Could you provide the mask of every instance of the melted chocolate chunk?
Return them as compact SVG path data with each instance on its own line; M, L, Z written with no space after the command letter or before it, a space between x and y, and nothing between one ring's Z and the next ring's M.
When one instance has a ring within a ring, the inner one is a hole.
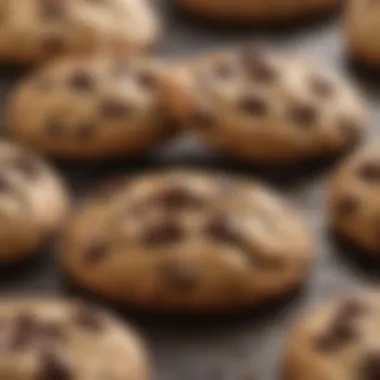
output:
M81 304L76 307L74 315L74 322L83 328L89 331L95 332L99 332L104 326L104 320L102 316L99 311L95 308L89 306L87 305Z
M200 283L200 272L190 264L185 263L178 261L171 261L163 264L160 268L160 273L164 282L176 290L186 292L194 290Z
M334 88L331 82L328 81L318 77L314 77L310 79L309 85L312 92L314 94L320 98L325 99L325 98L329 98L333 95L334 91Z
M145 244L153 245L174 244L180 242L184 237L184 230L176 220L168 220L170 219L164 221L157 225L151 227L145 230L142 235L140 239Z
M210 111L206 109L198 109L190 115L190 121L191 125L192 125L198 129L207 129L213 126L215 123L217 119L216 115Z
M300 126L304 126L308 127L311 126L316 123L318 116L317 109L311 105L299 103L291 106L289 110L289 115L290 119L298 125Z
M205 203L205 200L197 194L193 192L188 188L184 186L172 186L161 192L156 198L156 202L160 204L164 207L169 211L173 211L186 208L189 209L198 209L204 207Z
M268 114L268 103L263 99L257 96L252 95L250 96L246 96L241 99L238 104L238 108L243 112L248 115L256 117L262 117Z
M360 166L358 170L358 174L361 179L370 182L375 182L380 181L380 162L367 162Z
M108 248L106 243L102 241L95 241L91 243L90 243L86 250L84 252L84 258L85 262L92 265L96 265L106 257L108 252Z
M278 75L278 73L272 65L268 61L264 54L260 50L250 48L242 52L241 58L244 66L250 78L257 82L267 84L271 83L275 81Z
M339 216L345 217L352 216L358 209L360 204L358 199L352 196L344 196L338 200L335 206L336 211Z
M316 339L315 343L316 347L319 351L326 352L334 351L344 346L353 342L358 336L358 332L355 326L357 320L367 309L360 301L353 299L349 299L342 303L332 321L331 325L326 333Z
M62 355L57 352L46 352L41 355L40 362L40 367L38 371L36 376L36 380L71 380L74 378L72 368L68 362Z
M99 107L102 117L113 120L117 120L122 119L129 116L133 110L131 106L124 101L119 99L109 99L102 102Z
M78 70L76 71L75 71L70 75L68 79L68 83L69 87L77 91L84 92L90 92L94 91L95 87L96 84L95 79L91 74L83 70Z
M378 351L372 351L374 352L370 352L366 353L362 360L362 362L359 369L359 375L361 380L376 380L380 379L380 352Z

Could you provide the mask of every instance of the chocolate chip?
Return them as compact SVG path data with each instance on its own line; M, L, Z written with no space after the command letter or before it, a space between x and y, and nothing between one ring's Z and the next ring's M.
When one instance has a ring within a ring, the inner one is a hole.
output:
M107 254L108 250L107 248L108 248L106 243L102 241L95 241L89 244L89 245L84 252L84 260L89 264L93 265L97 264L105 258Z
M289 117L292 121L301 126L310 126L316 123L318 115L317 110L316 108L311 105L299 103L298 104L294 104L290 107L289 112Z
M197 128L198 129L207 129L213 126L215 123L217 119L215 114L210 111L206 109L200 109L202 108L198 109L190 115L190 124Z
M142 71L137 74L137 81L141 87L147 90L154 90L157 88L158 84L158 79L156 74L150 71L146 70Z
M49 117L48 117L45 122L45 130L47 134L51 137L56 138L61 138L64 136L65 132L65 121L62 116L54 115Z
M203 198L196 194L188 188L184 186L173 186L166 189L159 193L155 201L159 203L169 211L187 208L188 209L199 209L205 205L205 201Z
M68 79L68 83L69 87L77 91L84 92L91 92L94 90L95 86L95 80L93 76L89 73L83 70L77 70L70 75Z
M177 243L183 239L184 235L184 230L177 221L168 219L158 224L146 229L143 233L140 239L144 244L155 245L172 244Z
M92 139L95 135L96 130L96 126L93 123L89 122L85 123L87 122L79 124L76 128L76 136L80 141L85 142L86 142Z
M320 98L324 99L332 96L334 92L334 88L332 84L328 81L322 78L316 77L314 77L310 79L309 84L311 90L313 94L314 94Z
M358 169L358 176L363 180L371 182L376 182L380 181L380 162L368 162L361 165Z
M239 246L241 245L241 237L236 230L231 220L227 216L221 215L215 215L210 221L205 230L207 236L211 237L213 239L226 243L231 244L235 244Z
M346 217L351 216L357 211L359 206L359 202L357 198L350 196L346 195L348 196L343 196L339 199L337 201L335 205L335 208L338 215L342 217Z
M40 362L40 367L37 373L35 380L73 380L73 371L71 366L67 360L60 354L56 352L46 352L41 355Z
M164 263L159 269L159 271L165 283L174 288L174 290L185 291L183 292L191 291L199 285L200 281L200 272L194 267L190 264L179 261L172 261Z
M268 61L264 54L260 50L250 48L243 51L241 57L244 66L249 77L258 83L262 83L266 84L271 83L278 77L278 73L272 65Z
M119 99L109 99L102 102L99 107L101 116L108 119L115 120L122 119L129 116L133 110L133 108L128 104L126 102Z
M64 12L67 5L67 1L63 0L40 0L41 8L41 16L46 19L61 19L63 16L65 12Z
M73 319L75 323L89 331L95 332L99 332L104 326L104 319L100 313L97 309L84 304L81 304L76 306Z
M366 353L362 360L360 364L359 373L360 373L358 378L362 380L376 380L380 379L380 352L378 351L372 351L374 352L370 352Z
M241 99L238 104L238 108L243 112L248 115L257 117L261 117L265 116L268 112L268 105L266 101L259 97L254 95L250 95L252 96L246 96Z

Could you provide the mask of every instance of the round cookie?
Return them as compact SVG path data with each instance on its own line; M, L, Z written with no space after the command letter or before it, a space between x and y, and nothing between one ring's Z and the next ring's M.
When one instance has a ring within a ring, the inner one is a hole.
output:
M313 254L313 249L310 237L298 216L270 191L258 184L210 173L181 170L169 170L119 182L106 188L77 213L64 236L61 251L61 263L75 283L110 300L138 308L163 312L209 312L218 311L233 312L241 308L252 306L290 291L305 279Z
M258 0L228 0L224 1L212 0L176 0L177 5L185 10L197 15L218 21L229 22L256 22L260 23L267 22L278 22L291 20L309 16L314 16L334 9L339 4L339 0L268 0L264 1Z
M339 152L350 146L356 141L367 124L366 117L366 108L358 94L342 80L318 67L280 53L269 53L253 48L247 48L241 50L216 53L180 65L173 74L167 89L168 102L173 114L178 118L183 127L194 131L210 144L226 152L252 163L280 164L298 162Z
M380 219L380 144L376 143L361 149L345 161L337 170L333 175L328 196L328 206L331 222L334 228L352 241L361 246L377 257L380 252L379 223Z
M32 254L44 243L58 232L68 213L69 203L67 194L61 181L49 166L37 157L23 149L3 140L0 144L0 262L6 263L15 261Z
M161 94L165 75L160 64L143 58L119 58L102 55L82 57L67 58L50 63L21 82L10 97L5 111L7 131L18 141L31 149L62 158L100 158L138 153L149 148L168 137L170 130L169 123Z
M377 37L380 32L380 5L378 1L370 0L348 0L347 9L345 20L345 27L349 48L354 53L357 58L374 66L380 66L380 47L377 41Z
M337 300L324 307L317 309L296 326L290 337L285 351L283 380L377 380L380 376L380 351L379 346L380 332L378 327L380 318L380 297L379 292L370 292Z
M8 300L2 299L0 303L1 336L0 359L0 379L23 380L147 380L149 370L144 347L139 338L131 328L103 310L79 301L69 301L46 299L20 299Z
M62 54L73 54L98 51L125 52L140 52L154 43L159 33L159 25L153 12L146 0L109 0L105 1L71 0L2 0L0 4L0 61L11 62L24 62L29 63L44 60Z

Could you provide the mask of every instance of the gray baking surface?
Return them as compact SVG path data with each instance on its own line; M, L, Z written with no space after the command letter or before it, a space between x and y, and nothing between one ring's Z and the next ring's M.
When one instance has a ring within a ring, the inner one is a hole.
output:
M324 206L324 198L327 181L336 161L293 170L253 168L221 156L191 137L181 137L144 157L91 165L87 164L54 162L68 180L77 199L91 190L106 178L122 173L128 175L158 166L171 166L181 164L220 169L262 179L277 189L303 213L310 228L315 235L317 246L317 259L308 281L300 291L265 312L252 312L222 320L217 316L185 322L180 318L163 318L133 315L134 320L146 336L152 353L155 370L154 379L161 380L273 380L280 379L281 355L284 341L292 325L302 313L320 302L333 296L350 292L363 286L376 284L380 278L377 269L369 271L350 255L345 254L352 248L337 244L328 229ZM265 46L290 50L296 54L347 74L358 84L372 107L373 115L371 130L367 132L365 140L371 140L380 130L376 123L376 117L380 118L380 111L376 111L376 104L380 105L379 80L364 70L353 69L346 51L340 19L338 13L322 19L274 29L270 27L260 28L226 29L203 22L199 23L175 13L165 0L158 2L159 11L168 25L157 54L166 57L188 56L217 48L243 45L248 42L257 42ZM66 295L73 292L66 285L54 258L54 252L47 252L40 259L13 269L5 269L0 281L0 288L3 295ZM4 68L1 72L0 81L2 101L13 83L24 71Z

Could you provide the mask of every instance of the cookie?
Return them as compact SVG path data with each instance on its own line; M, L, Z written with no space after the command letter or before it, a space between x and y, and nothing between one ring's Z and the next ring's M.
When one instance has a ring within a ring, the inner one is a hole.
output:
M345 17L345 28L347 40L349 48L354 55L362 61L367 63L372 66L380 66L380 47L377 41L377 37L380 32L380 5L378 2L371 0L348 0L347 9Z
M66 58L47 65L20 83L11 96L5 111L6 127L11 136L27 147L45 154L65 158L100 158L138 153L150 148L167 137L170 131L168 118L161 94L165 75L164 70L160 63L152 62L143 58L118 58L101 55L76 58Z
M0 303L1 336L0 357L0 379L25 380L144 380L148 379L148 365L144 347L139 338L129 326L124 324L112 315L94 306L78 301L68 301L48 299L18 299L10 300L2 299Z
M132 179L126 179L104 188L75 215L64 235L61 250L61 262L64 269L76 284L109 300L144 310L164 312L183 312L198 313L219 311L232 312L242 308L253 306L290 291L305 279L313 254L311 238L296 213L269 190L256 183L226 177L222 175L178 169L148 174Z
M378 380L380 375L379 366L379 344L380 334L377 327L380 316L380 299L379 292L368 292L360 295L343 298L315 310L295 327L290 337L286 348L284 360L284 380Z
M343 80L319 67L281 53L271 53L250 47L230 52L226 51L205 56L190 62L180 64L172 75L167 87L167 97L169 106L173 114L185 128L193 131L213 146L223 151L252 163L279 164L299 162L340 152L356 142L367 124L366 106L359 95Z
M340 233L345 236L351 241L364 248L368 253L373 254L377 257L380 253L380 239L379 235L380 209L380 144L376 143L369 146L362 148L344 162L333 174L328 195L328 206L331 223L334 228Z
M256 0L245 0L225 1L211 0L207 1L201 0L175 0L178 7L193 14L218 21L229 22L255 22L259 23L268 22L279 22L313 16L333 10L339 4L339 0L310 0L306 1L300 0L268 0L264 1Z
M31 153L13 144L2 141L0 145L0 262L7 263L23 258L32 254L50 238L57 234L68 214L69 203L67 193L61 181L52 169L40 159Z
M16 2L12 0L3 0L0 5L0 61L9 62L32 63L48 59L54 56L98 51L117 52L129 52L133 53L143 51L155 42L159 34L159 24L153 12L146 0L112 0L102 1L74 0L20 0Z

